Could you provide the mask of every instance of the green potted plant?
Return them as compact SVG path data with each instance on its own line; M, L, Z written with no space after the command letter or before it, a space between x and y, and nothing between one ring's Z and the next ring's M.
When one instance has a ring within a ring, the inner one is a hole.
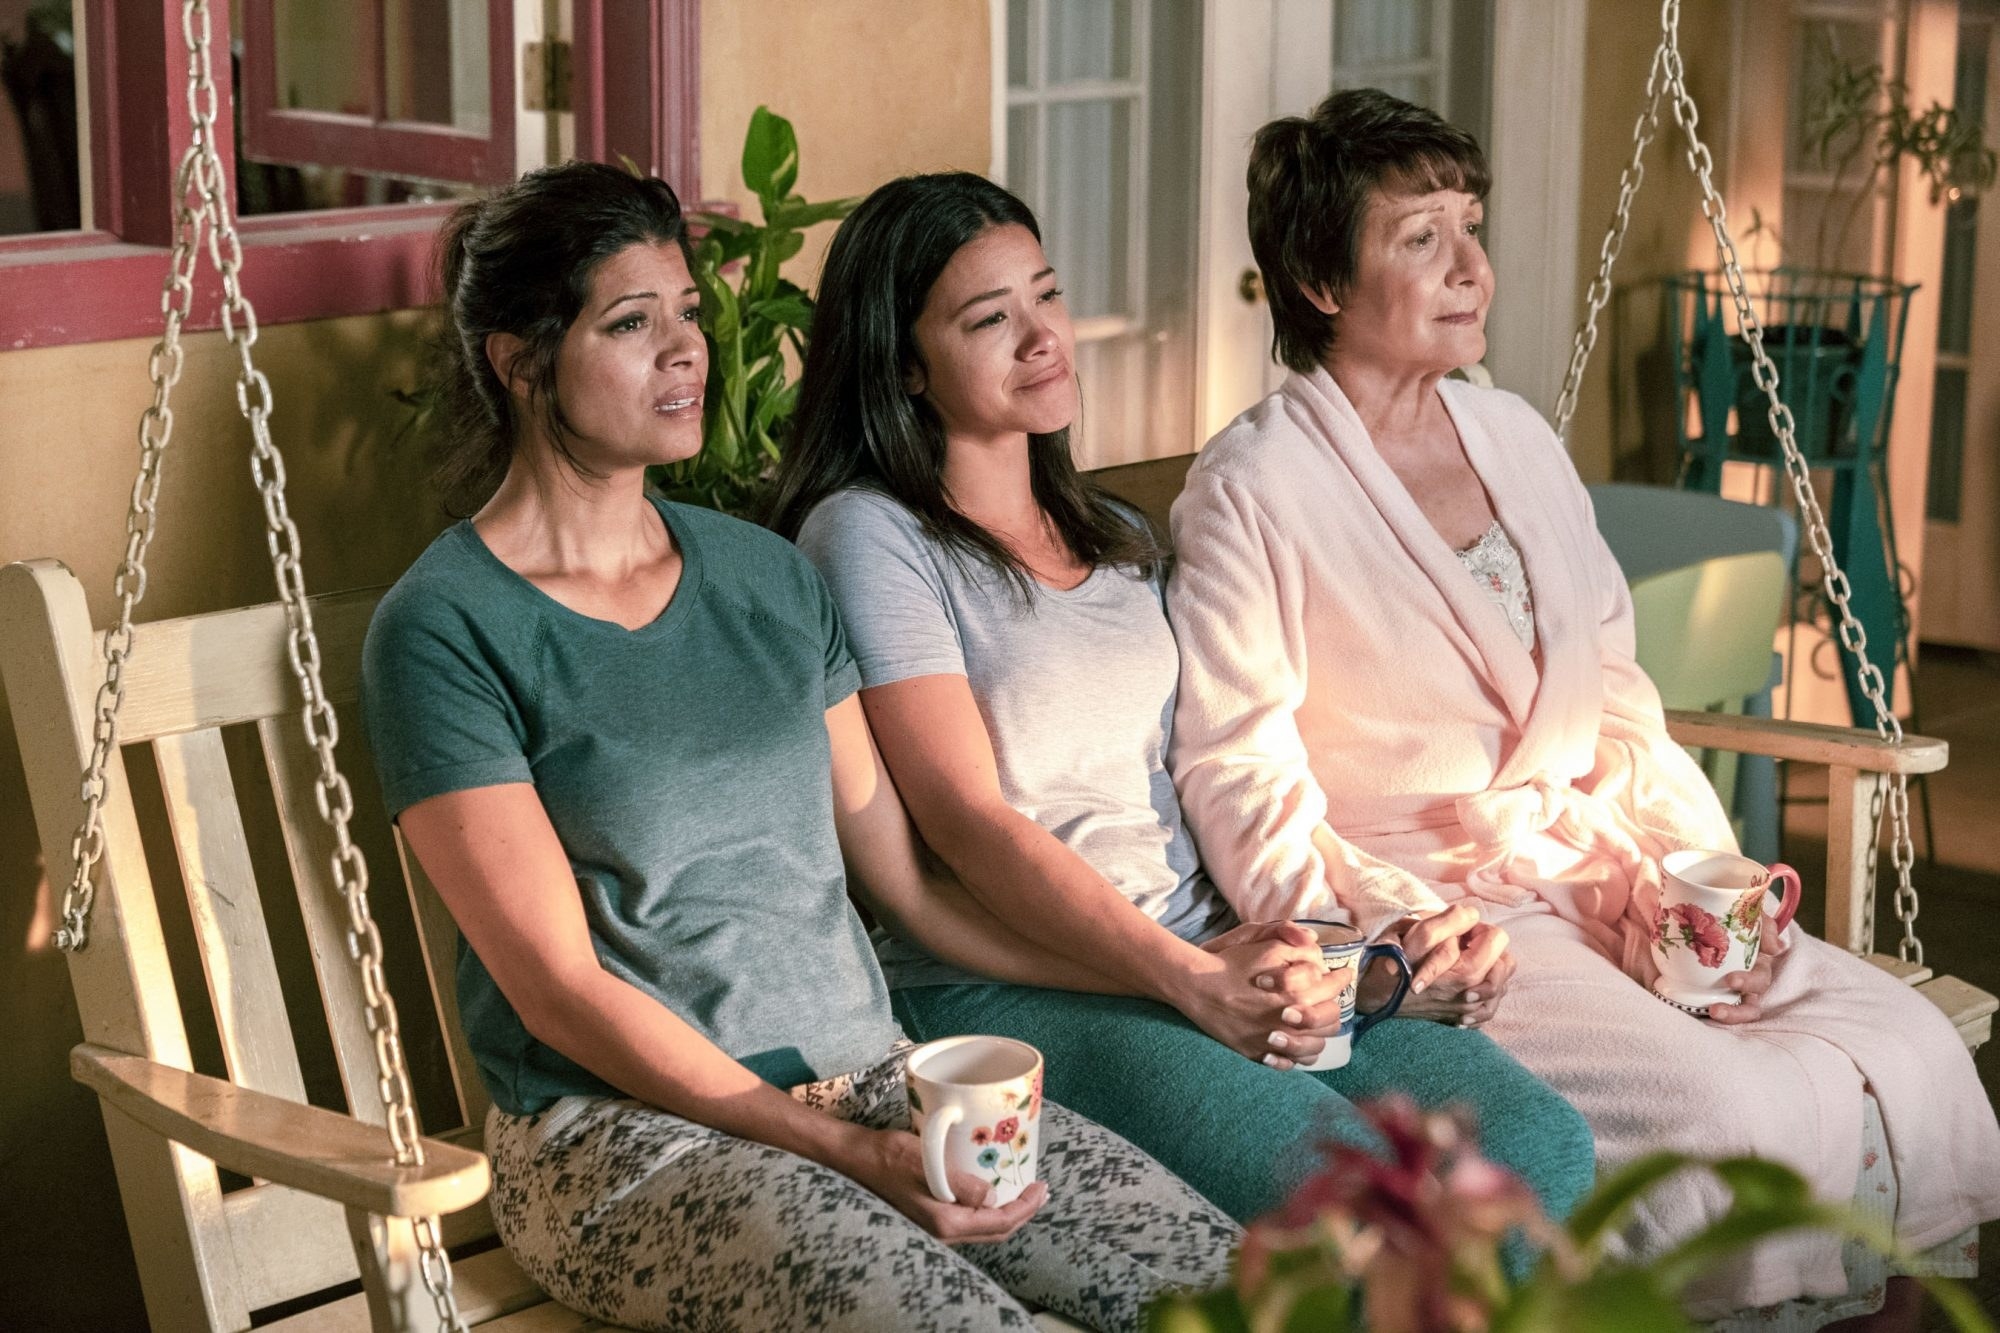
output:
M1165 1298L1150 1311L1150 1333L1524 1333L1695 1333L1696 1325L1681 1312L1678 1297L1692 1279L1751 1242L1789 1229L1822 1228L1862 1239L1889 1254L1894 1242L1845 1208L1813 1202L1801 1176L1780 1164L1749 1158L1703 1161L1672 1152L1648 1156L1602 1182L1561 1229L1544 1217L1526 1182L1479 1156L1470 1128L1451 1113L1423 1112L1405 1097L1391 1097L1362 1107L1389 1147L1386 1158L1335 1142L1324 1145L1325 1162L1281 1208L1249 1225L1231 1284L1220 1291ZM1621 1263L1605 1257L1602 1243L1650 1186L1681 1170L1711 1170L1731 1189L1733 1203L1721 1218L1648 1264ZM1992 1333L1992 1324L1963 1289L1946 1280L1920 1279L1961 1331ZM1510 1289L1502 1277L1498 1247L1516 1229L1543 1248L1546 1256L1528 1281Z
M695 242L693 276L701 294L709 354L703 450L693 458L655 469L652 479L669 497L746 516L756 511L782 450L797 398L796 365L803 357L813 303L803 288L781 276L782 265L802 251L807 227L845 217L860 201L853 197L813 203L794 192L800 154L791 122L760 105L751 118L741 158L742 181L758 200L761 224L711 211L690 214L702 233Z

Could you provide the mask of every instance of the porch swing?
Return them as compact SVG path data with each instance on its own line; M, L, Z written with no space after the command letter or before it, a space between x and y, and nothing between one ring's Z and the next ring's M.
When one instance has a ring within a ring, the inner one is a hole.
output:
M403 1019L388 992L354 821L383 818L358 806L336 763L337 712L355 699L361 641L378 592L306 596L282 461L269 436L270 387L255 365L256 319L239 283L241 259L217 147L207 0L182 0L193 138L177 172L178 226L162 302L166 328L148 363L155 397L143 417L114 628L94 630L80 583L56 560L33 560L0 568L0 655L49 877L67 883L60 931L86 1039L72 1052L72 1074L99 1094L149 1313L155 1328L248 1329L253 1312L300 1303L359 1276L363 1289L264 1326L296 1330L448 1328L550 1333L606 1327L548 1300L499 1247L451 1263L445 1250L492 1239L481 1131L488 1102L460 1028L454 992L456 928L412 856L398 856L425 962L428 1003L413 1018L444 1055L458 1124L421 1136L404 1054ZM1678 0L1663 0L1662 30L1628 166L1556 415L1566 431L1663 96L1671 95L1807 529L1876 711L1876 733L1700 713L1669 715L1678 742L1827 766L1832 790L1827 938L1860 954L1868 951L1876 835L1887 802L1903 935L1896 957L1870 959L1921 989L1975 1046L1989 1036L1994 998L1922 965L1905 780L1945 766L1944 743L1903 734L1864 648L1743 284L1677 47ZM237 404L252 429L251 471L263 504L279 603L132 627L145 572L199 252L205 247L223 281L222 333L238 354ZM348 1112L309 1105L222 730L252 726L269 779ZM228 1078L196 1072L125 764L125 748L145 744L157 769ZM224 1192L219 1168L251 1181Z

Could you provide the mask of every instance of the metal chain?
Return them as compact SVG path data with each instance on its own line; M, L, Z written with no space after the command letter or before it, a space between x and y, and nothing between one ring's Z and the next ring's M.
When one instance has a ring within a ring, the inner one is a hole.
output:
M1633 153L1621 176L1614 220L1601 245L1599 269L1588 291L1585 316L1574 337L1571 356L1555 411L1555 430L1558 437L1567 442L1568 429L1577 405L1585 366L1599 339L1597 320L1611 293L1611 275L1630 224L1630 206L1645 176L1644 155L1657 129L1666 52L1664 43L1655 52L1646 85L1645 103L1635 125Z
M55 946L71 953L86 947L95 890L93 873L103 854L102 809L108 788L107 766L117 747L118 718L124 699L123 673L133 647L133 613L147 591L146 556L155 532L163 461L173 433L172 391L181 376L185 357L179 335L193 308L195 270L207 215L192 202L201 196L202 162L191 152L183 158L176 175L177 208L175 238L162 291L163 334L149 354L149 375L155 392L138 425L142 457L128 507L126 551L114 578L114 594L119 600L119 618L104 640L105 675L96 697L91 755L80 783L84 814L71 843L71 876L64 896L61 927L54 934Z
M1633 156L1622 174L1615 218L1601 248L1599 271L1591 286L1556 409L1555 431L1566 440L1587 362L1598 340L1597 319L1610 294L1610 276L1630 223L1630 204L1644 178L1643 155L1657 129L1661 92L1671 93L1675 118L1687 139L1686 158L1702 189L1702 211L1711 228L1743 338L1752 352L1754 381L1767 397L1767 421L1782 446L1784 464L1811 546L1823 569L1823 592L1837 613L1839 642L1856 663L1862 691L1872 705L1878 737L1901 745L1903 729L1887 702L1888 687L1879 668L1866 655L1866 632L1850 606L1850 583L1834 558L1831 537L1796 438L1793 414L1777 393L1778 374L1763 345L1763 331L1751 300L1737 250L1728 230L1725 205L1714 185L1712 157L1698 135L1698 111L1687 87L1678 41L1680 0L1661 0L1661 39L1647 81L1645 105L1635 125ZM1885 787L1887 810L1893 828L1892 860L1898 874L1894 908L1904 928L1898 954L1905 962L1923 963L1923 947L1914 930L1920 904L1910 876L1915 856L1910 832L1906 775L1896 774L1889 783L1876 782L1870 806L1871 825L1877 832L1867 851L1869 917L1865 945L1872 949L1872 906Z
M1888 686L1880 669L1866 656L1867 633L1850 606L1851 585L1835 559L1832 540L1805 461L1796 441L1794 415L1778 393L1778 373L1763 345L1763 331L1749 295L1738 253L1728 230L1725 205L1713 182L1713 159L1698 133L1699 114L1687 86L1678 44L1679 0L1663 0L1661 53L1677 122L1687 138L1686 158L1702 189L1702 213L1709 223L1743 338L1751 350L1754 382L1765 393L1769 426L1781 443L1784 464L1812 548L1823 569L1824 593L1838 614L1838 639L1855 664L1862 690L1872 706L1877 735L1900 746L1904 730L1887 702ZM1898 878L1894 907L1904 928L1898 955L1904 962L1923 963L1923 947L1914 930L1919 908L1911 877L1914 855L1909 823L1906 775L1898 773L1888 785L1888 808L1893 828L1892 859ZM1879 839L1880 785L1871 806ZM1871 849L1868 866L1872 870L1876 860Z
M353 810L352 791L336 765L338 724L322 681L320 649L303 580L300 537L285 498L285 468L269 434L270 384L251 356L258 334L256 315L241 285L242 248L234 226L216 131L219 95L212 77L208 0L182 0L182 31L188 48L187 91L193 133L177 174L179 225L163 299L167 327L151 358L156 397L141 422L142 464L128 519L128 554L118 573L121 619L106 641L106 681L101 691L91 764L82 782L87 814L72 849L76 864L58 943L63 949L83 948L91 899L90 870L102 853L101 815L107 762L115 744L123 665L131 650L131 611L145 591L144 555L154 528L161 459L172 431L168 395L182 368L180 332L192 305L194 271L203 237L222 284L221 329L240 359L235 399L252 432L251 472L266 515L267 543L288 626L287 657L305 700L302 716L305 735L318 760L314 802L333 835L332 874L348 915L347 949L360 974L391 1146L398 1165L420 1165L424 1159L395 1005L383 975L381 938L367 903L367 866L348 829ZM443 1328L460 1333L466 1328L457 1306L451 1269L435 1217L413 1218L423 1280Z

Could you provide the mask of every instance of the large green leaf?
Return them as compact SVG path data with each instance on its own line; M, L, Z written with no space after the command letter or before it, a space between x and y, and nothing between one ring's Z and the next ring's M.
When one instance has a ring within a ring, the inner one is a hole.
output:
M799 198L786 198L766 210L767 224L774 228L802 229L820 222L844 218L862 202L861 197L848 197L813 204Z
M1660 1180L1694 1163L1696 1159L1681 1153L1661 1152L1638 1159L1602 1182L1573 1212L1568 1222L1568 1231L1579 1247L1592 1247L1610 1227L1620 1219L1640 1195Z
M724 214L710 211L697 211L686 214L689 222L710 232L726 235L739 234L758 230L756 224Z
M1722 1260L1764 1238L1784 1232L1803 1229L1822 1229L1840 1234L1857 1236L1886 1251L1893 1249L1893 1239L1844 1208L1807 1202L1768 1206L1734 1206L1724 1216L1655 1261L1651 1268L1665 1288L1675 1291Z
M805 329L810 327L812 315L812 304L804 295L784 294L756 302L748 309L753 318L767 321L790 328Z
M1226 1289L1197 1296L1177 1295L1156 1302L1148 1312L1147 1333L1249 1333L1249 1327L1233 1289Z
M1994 1333L1994 1325L1977 1300L1961 1284L1945 1279L1921 1277L1917 1280L1963 1333Z
M1497 1322L1496 1326L1525 1333L1648 1333L1694 1333L1695 1325L1681 1312L1676 1301L1642 1270L1618 1269L1596 1273L1577 1286L1551 1293L1530 1323Z
M742 159L743 183L759 198L768 221L774 207L788 196L796 182L798 167L798 145L791 122L760 105L753 114L746 135Z

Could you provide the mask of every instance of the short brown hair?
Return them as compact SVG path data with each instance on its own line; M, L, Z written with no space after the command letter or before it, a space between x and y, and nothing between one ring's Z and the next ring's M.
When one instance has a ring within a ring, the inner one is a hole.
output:
M1255 136L1248 169L1250 237L1275 322L1274 357L1293 370L1308 371L1322 362L1334 339L1333 321L1306 298L1303 287L1324 288L1340 301L1356 277L1362 226L1371 197L1384 189L1415 194L1456 189L1484 199L1491 185L1489 166L1477 140L1432 112L1374 88L1334 92L1307 117L1287 117L1266 124Z

